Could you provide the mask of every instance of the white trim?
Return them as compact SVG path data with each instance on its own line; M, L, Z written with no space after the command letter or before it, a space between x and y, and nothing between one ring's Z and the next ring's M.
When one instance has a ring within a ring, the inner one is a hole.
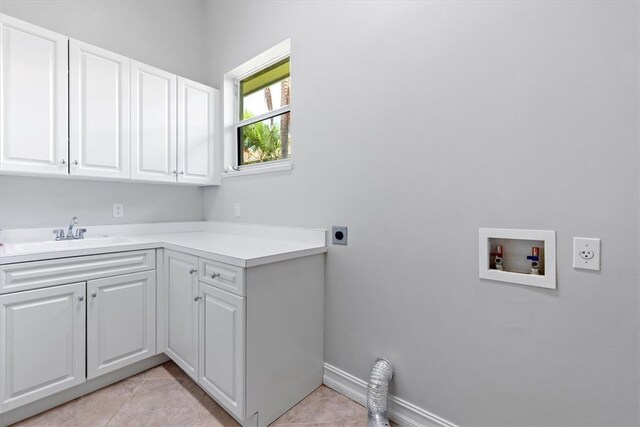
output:
M275 161L252 165L240 166L238 170L228 169L223 173L222 178L227 178L241 176L251 175L282 171L289 171L293 170L293 164L288 160L281 161Z
M235 124L236 128L240 128L245 126L259 122L285 114L291 111L290 105L287 105L268 112L264 114L240 121Z
M234 83L239 83L246 78L283 60L290 56L291 49L290 44L290 39L288 39L244 63L242 66L238 67L228 74L234 74ZM235 72L242 69L241 74Z
M419 407L395 396L389 395L388 402L390 419L401 426L422 427L457 427L456 425L442 418ZM367 383L360 379L329 364L325 363L324 370L323 383L328 387L366 407Z

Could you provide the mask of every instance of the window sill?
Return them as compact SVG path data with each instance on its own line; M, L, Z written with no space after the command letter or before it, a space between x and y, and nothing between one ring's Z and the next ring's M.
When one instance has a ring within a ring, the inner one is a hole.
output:
M227 170L222 174L222 178L229 178L241 176L251 175L275 172L284 171L291 171L293 168L293 164L289 161L283 161L276 164L257 165L253 166L243 167L238 171L232 170Z

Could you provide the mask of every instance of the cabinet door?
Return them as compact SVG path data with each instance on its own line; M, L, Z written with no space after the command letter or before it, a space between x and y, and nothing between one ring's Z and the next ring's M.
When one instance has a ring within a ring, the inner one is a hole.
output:
M130 133L129 126L129 58L71 39L69 43L70 119L71 123L69 148L70 156L70 174L95 177L129 178Z
M201 306L200 311L200 353L199 357L200 369L199 384L222 404L227 410L241 419L244 419L245 349L245 299L204 283L200 283Z
M177 82L177 76L161 70L135 61L131 61L131 179L154 181L175 182L177 173L176 166L177 142L176 124L177 116L176 110Z
M198 292L197 271L198 261L197 257L165 249L164 261L165 273L165 287L167 324L166 328L167 334L166 342L167 346L166 354L197 382L198 374L198 304L196 297Z
M87 378L91 379L147 358L155 354L156 338L156 315L155 304L156 290L155 271L142 272L94 280L87 282Z
M21 292L0 296L0 411L6 411L53 394L81 383L85 381L85 282L36 290Z
M214 105L217 105L218 90L178 76L178 182L208 185L214 183L214 139L215 135L214 122Z
M0 16L0 172L5 173L68 175L67 139L68 126L67 113L67 37L55 33L4 15Z

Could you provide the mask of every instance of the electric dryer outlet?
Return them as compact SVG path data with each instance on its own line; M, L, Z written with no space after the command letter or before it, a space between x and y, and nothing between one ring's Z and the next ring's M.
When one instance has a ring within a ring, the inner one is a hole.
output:
M600 269L600 239L596 238L580 238L576 237L574 240L573 251L574 255L573 266L576 269L583 269L599 271Z
M584 250L580 250L579 253L580 257L586 260L589 260L593 258L595 254L593 250L587 249L582 249Z

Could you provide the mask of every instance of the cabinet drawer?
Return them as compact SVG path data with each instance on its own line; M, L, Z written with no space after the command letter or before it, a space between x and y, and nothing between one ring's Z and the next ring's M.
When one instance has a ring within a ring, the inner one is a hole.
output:
M0 266L0 294L8 293L82 281L153 269L155 269L155 249L150 250L125 252L58 259L52 260L11 264Z
M206 283L240 296L245 296L245 284L244 269L226 264L206 259L200 258L199 263L199 280Z

